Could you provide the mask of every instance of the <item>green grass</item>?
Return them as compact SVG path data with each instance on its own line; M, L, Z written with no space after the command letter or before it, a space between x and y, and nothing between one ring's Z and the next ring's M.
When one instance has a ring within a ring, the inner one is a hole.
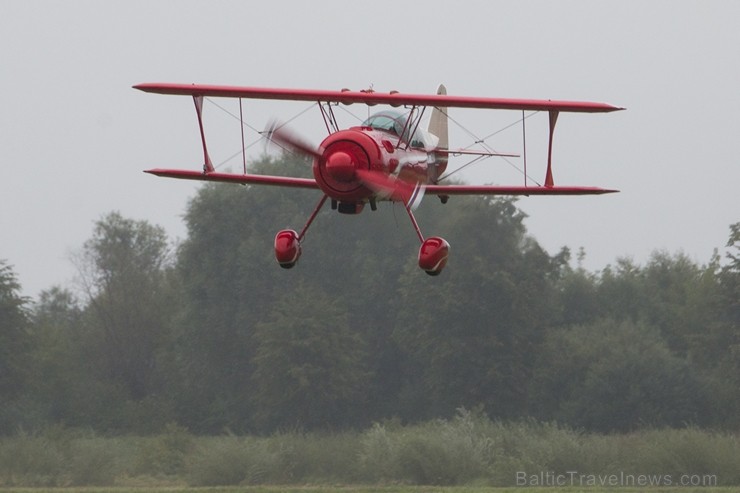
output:
M185 487L113 487L58 488L2 488L0 491L10 493L197 493L201 492L206 493L542 493L547 490L542 488L508 487L467 487L463 486L449 487L395 486L243 486L236 487L201 488ZM675 487L671 488L661 488L647 489L651 493L732 493L740 491L738 487L688 488ZM560 493L644 493L646 489L634 488L614 488L610 487L578 488L561 487L555 490Z

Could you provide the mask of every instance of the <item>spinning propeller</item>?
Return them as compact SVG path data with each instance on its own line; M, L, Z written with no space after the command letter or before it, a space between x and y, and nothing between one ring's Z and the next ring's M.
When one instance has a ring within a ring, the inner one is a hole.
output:
M346 184L357 182L376 193L378 198L403 202L408 209L415 210L419 205L424 195L424 187L421 183L414 185L381 172L363 168L357 161L352 154L343 150L328 150L320 146L316 147L288 128L283 124L274 121L267 127L266 134L268 139L291 151L318 159L324 159L324 168L331 177L338 182Z
M324 150L320 147L316 148L311 144L304 140L294 132L288 129L285 125L274 120L269 124L264 133L269 141L275 142L281 146L295 152L302 154L311 156L315 158L319 158L323 156Z

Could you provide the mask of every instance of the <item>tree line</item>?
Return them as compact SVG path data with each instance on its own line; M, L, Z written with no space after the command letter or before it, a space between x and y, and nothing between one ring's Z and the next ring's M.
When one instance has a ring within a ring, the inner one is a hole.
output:
M444 274L430 279L414 265L418 244L403 210L389 203L355 217L323 211L308 233L299 266L286 272L274 263L271 239L278 229L303 225L316 192L207 184L191 200L185 214L188 236L175 246L160 227L112 213L102 216L75 258L80 284L51 287L33 301L22 297L19 282L8 262L0 263L0 434L58 425L114 433L154 433L173 423L197 433L269 433L277 430L360 429L391 418L410 423L451 416L462 406L504 421L525 416L598 432L622 432L644 427L680 427L688 425L733 430L740 428L740 222L731 226L726 252L700 265L681 253L655 252L643 266L623 258L595 273L583 269L567 247L550 256L525 229L525 217L512 198L459 197L444 205L429 198L416 213L423 230L452 239L452 257ZM309 172L308 163L285 156L263 159L255 169L294 175Z

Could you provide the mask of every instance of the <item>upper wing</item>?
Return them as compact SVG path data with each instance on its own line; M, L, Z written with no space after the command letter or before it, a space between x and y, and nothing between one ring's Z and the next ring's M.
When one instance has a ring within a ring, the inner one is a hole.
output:
M370 105L383 104L398 106L408 105L446 107L539 111L586 112L590 113L615 111L623 109L609 104L595 102L472 97L431 94L427 95L406 94L395 92L388 93L353 91L346 90L338 91L246 87L196 84L156 83L142 83L132 87L146 92L162 94L278 100L310 101L333 102L346 104L361 103Z

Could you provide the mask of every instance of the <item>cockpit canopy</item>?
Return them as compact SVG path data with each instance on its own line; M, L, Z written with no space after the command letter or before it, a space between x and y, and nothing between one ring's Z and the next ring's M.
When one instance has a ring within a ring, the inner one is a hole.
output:
M437 146L439 139L431 133L419 128L416 129L410 139L407 137L412 130L410 123L407 127L407 120L410 113L403 113L399 111L389 110L385 110L372 115L363 122L362 126L390 133L400 138L404 142L410 143L411 147L423 148L428 151L433 150Z

